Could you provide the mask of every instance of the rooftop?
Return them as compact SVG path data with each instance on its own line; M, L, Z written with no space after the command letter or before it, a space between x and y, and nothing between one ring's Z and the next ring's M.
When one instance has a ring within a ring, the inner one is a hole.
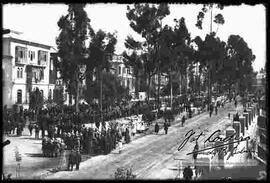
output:
M54 50L56 49L52 47L54 46L51 46L45 43L40 43L39 41L33 40L33 39L26 36L21 32L13 30L10 30L10 32L6 34L3 35L3 39L8 39L14 42L20 43L23 44L31 45L44 48L45 49L54 49ZM5 30L5 29L6 28L2 29Z

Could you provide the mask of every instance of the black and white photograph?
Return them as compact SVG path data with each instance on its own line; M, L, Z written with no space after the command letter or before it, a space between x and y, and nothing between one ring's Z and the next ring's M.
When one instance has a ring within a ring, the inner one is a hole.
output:
M262 3L231 5L212 3L178 3L115 3L2 3L2 171L1 180L172 180L267 180L268 136L267 89L267 5Z

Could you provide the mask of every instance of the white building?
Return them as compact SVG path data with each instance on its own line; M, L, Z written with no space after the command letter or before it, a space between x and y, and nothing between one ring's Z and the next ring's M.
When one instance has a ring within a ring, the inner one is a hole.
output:
M116 54L109 58L111 65L113 69L114 70L110 72L112 72L119 78L120 78L122 86L128 88L130 94L133 95L134 95L135 91L135 78L133 75L133 71L132 67L126 67L124 63L124 57L121 55L116 55Z
M3 99L7 98L9 100L3 100L3 105L10 107L14 104L22 105L27 108L29 103L29 92L37 88L43 93L44 101L53 96L54 84L50 84L50 71L54 69L52 62L51 64L50 53L53 51L51 46L31 41L21 38L19 34L15 35L11 34L16 32L12 30L10 34L4 35L2 44L3 48L2 57L3 55L2 64L2 68L5 72L5 75L3 79L5 84L3 92Z

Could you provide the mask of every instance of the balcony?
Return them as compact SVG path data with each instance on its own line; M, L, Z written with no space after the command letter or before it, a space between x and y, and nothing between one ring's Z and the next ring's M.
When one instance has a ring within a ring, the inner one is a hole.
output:
M25 64L23 65L28 64L27 59L19 57L15 57L15 64Z

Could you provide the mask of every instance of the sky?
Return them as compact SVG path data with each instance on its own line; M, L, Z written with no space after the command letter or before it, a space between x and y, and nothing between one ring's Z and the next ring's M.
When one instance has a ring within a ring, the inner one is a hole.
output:
M22 32L24 37L30 40L56 47L55 39L59 34L59 30L57 23L60 17L67 14L68 5L62 4L41 4L7 4L3 5L3 27ZM252 50L256 58L253 64L254 70L258 71L265 66L266 58L266 8L261 4L253 6L243 4L239 6L226 6L222 11L214 10L213 15L219 12L223 14L225 21L224 25L220 26L216 35L222 40L226 42L228 39L229 35L240 35L247 43ZM115 53L120 55L125 49L124 42L127 35L131 35L138 40L143 40L140 36L130 28L128 20L126 16L127 9L127 5L123 4L109 3L98 3L94 4L87 4L85 9L88 15L91 20L90 24L95 31L101 29L107 32L117 32L117 40L118 40ZM162 24L172 26L174 25L173 18L179 19L183 16L192 38L200 35L204 40L205 34L210 32L210 14L206 14L203 26L203 30L199 30L195 25L197 20L197 15L203 6L199 4L170 4L170 15L164 18ZM213 31L215 31L217 27L214 23L213 26Z

